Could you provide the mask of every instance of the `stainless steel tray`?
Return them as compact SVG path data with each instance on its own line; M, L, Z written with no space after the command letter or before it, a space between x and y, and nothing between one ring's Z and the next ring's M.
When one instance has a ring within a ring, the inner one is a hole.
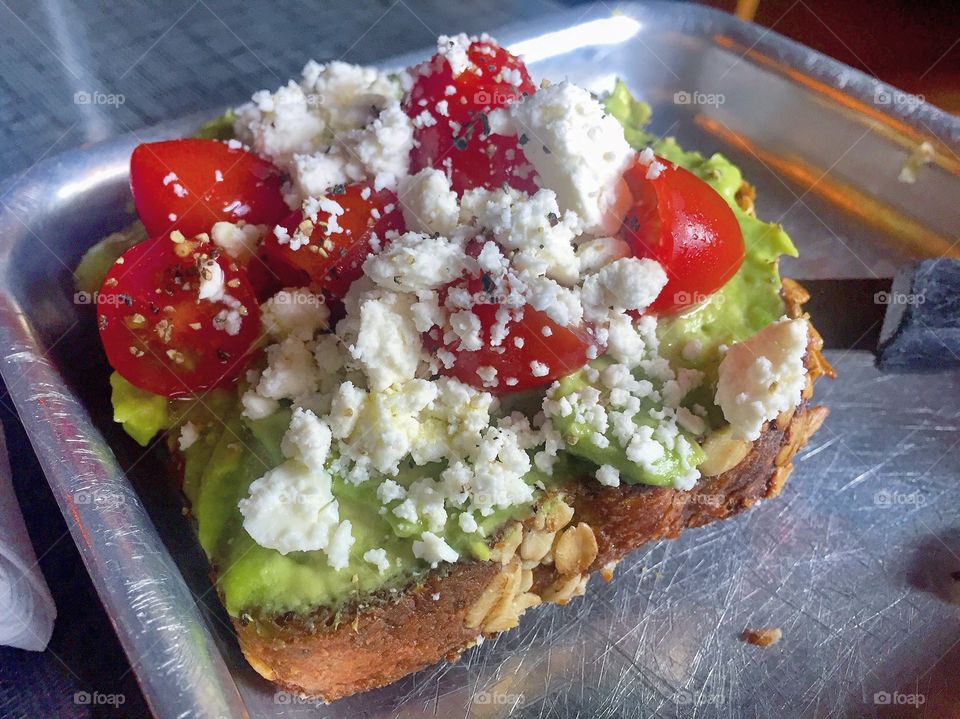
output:
M199 119L188 119L54 157L4 186L0 216L0 368L66 519L154 712L161 717L320 716L328 717L447 716L901 716L916 705L930 717L960 712L960 583L950 577L960 569L960 451L960 375L880 377L862 352L831 353L841 378L818 389L833 414L798 460L795 474L779 499L738 518L637 552L606 586L595 579L586 599L532 611L520 629L466 653L458 664L434 666L384 689L321 707L276 691L246 666L207 578L205 561L168 484L159 451L141 453L110 421L107 384L89 309L73 303L70 272L89 244L128 221L127 160L136 143L190 132ZM702 7L653 3L623 5L615 17L601 8L572 10L497 35L528 55L535 76L572 79L596 90L608 89L617 75L655 106L653 127L703 151L721 151L734 159L758 188L759 213L788 227L803 254L784 269L802 277L885 275L912 255L954 254L960 209L960 121L769 31ZM900 167L923 140L932 144L936 156L911 185L897 181ZM781 626L784 640L766 651L740 642L741 630L761 626ZM386 62L391 67L422 55Z

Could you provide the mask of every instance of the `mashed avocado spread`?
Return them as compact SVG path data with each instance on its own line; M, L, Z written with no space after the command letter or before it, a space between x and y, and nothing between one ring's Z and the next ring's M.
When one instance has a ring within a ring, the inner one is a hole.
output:
M229 614L301 612L324 605L332 610L350 600L405 586L428 566L411 552L412 542L425 528L381 509L374 482L351 484L334 475L333 492L339 502L340 517L351 522L355 539L347 569L332 570L321 552L291 552L285 555L257 544L244 529L238 505L253 481L283 461L279 446L291 419L288 408L256 421L242 417L238 390L216 390L205 397L202 405L160 397L135 388L114 372L111 381L115 420L143 446L159 431L170 428L172 437L185 422L208 422L201 436L184 449L184 491L197 521L199 539L218 576L218 588ZM604 103L607 111L623 124L628 142L638 150L651 145L657 154L690 170L717 190L733 208L743 232L747 252L742 267L724 287L693 308L656 324L661 354L673 366L701 370L707 379L684 399L684 406L702 405L708 432L723 425L723 416L713 402L721 346L743 340L784 315L776 258L797 253L782 227L757 220L739 209L735 196L742 183L741 172L719 153L708 157L682 150L672 138L657 139L646 131L650 107L635 100L620 82ZM524 480L539 492L595 472L599 465L612 465L626 482L668 486L704 458L692 432L680 432L691 448L686 458L671 452L642 463L630 460L614 441L606 445L572 417L552 417L565 442L551 475L534 468ZM468 534L460 529L456 513L450 515L442 538L463 557L488 558L487 540L509 519L526 517L531 507L522 505L476 518L481 531ZM77 271L78 286L95 289L112 261L140 235L128 233L112 236L89 251ZM592 362L590 371L581 370L561 380L558 399L592 384L610 361L601 356ZM425 474L439 475L443 465L417 467L409 462L394 479L404 487ZM384 548L391 564L384 572L359 557L373 548ZM204 136L224 138L230 118L205 125Z

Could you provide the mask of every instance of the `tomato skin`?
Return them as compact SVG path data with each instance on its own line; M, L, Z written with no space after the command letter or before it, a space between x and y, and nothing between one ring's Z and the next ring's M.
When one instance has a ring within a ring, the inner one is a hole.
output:
M698 303L723 286L739 269L743 261L745 248L741 229L734 212L720 194L694 174L661 158L656 158L665 167L655 179L646 179L648 167L638 160L627 170L624 177L633 196L634 204L625 219L620 234L630 245L637 256L654 258L662 265L668 276L667 284L650 308L651 312L669 314Z
M237 377L245 368L260 334L260 312L252 286L245 271L224 255L210 241L174 239L168 235L147 240L130 248L109 270L97 298L98 324L101 340L111 366L132 384L142 389L169 397L193 394L225 383ZM215 262L223 273L224 290L231 300L199 299L201 272L201 262ZM230 335L222 317L231 311L238 312L239 329Z
M246 267L248 275L258 301L262 303L282 289L292 287L304 287L310 285L310 279L306 272L288 264L282 258L268 254L266 248L262 247L256 256L250 259Z
M283 179L281 171L269 162L249 152L215 140L189 138L177 140L141 144L133 150L130 165L130 183L137 212L150 237L156 237L176 229L188 237L210 230L215 221L226 221L273 225L289 213L281 192Z
M590 360L590 347L597 345L586 326L571 327L559 325L544 312L527 305L522 308L522 316L518 321L516 312L511 312L511 319L506 323L507 335L499 346L491 346L491 331L497 320L497 313L501 306L496 300L502 293L502 281L485 276L470 277L453 283L439 293L443 302L451 286L464 287L474 297L481 300L470 309L480 319L482 347L474 351L461 350L459 339L444 344L443 349L454 354L453 366L440 370L443 374L454 377L467 384L499 395L546 385L580 368ZM493 386L485 385L477 370L489 366L497 368L497 383ZM546 373L541 376L534 376L531 364L534 360L546 366ZM438 345L428 335L425 339L427 346Z
M336 225L342 228L342 232L328 232L325 228L330 222L331 213L320 210L317 215L317 223L311 233L309 243L293 251L289 242L281 243L275 231L264 239L264 251L268 264L273 268L301 273L302 285L309 284L323 291L332 299L343 298L352 283L362 275L362 263L373 250L372 240L374 233L381 245L387 242L385 234L391 230L403 232L405 227L399 203L395 194L388 190L374 191L367 183L355 183L327 196L343 208L343 214L336 216ZM303 220L303 212L298 210L288 215L280 224L291 239Z
M535 90L523 61L491 41L471 42L467 55L473 65L455 78L447 60L439 54L414 69L416 79L404 103L406 114L415 119L426 111L436 124L414 128L415 148L411 155L411 173L429 166L449 172L453 189L460 195L468 188L480 187L495 189L505 184L529 193L537 191L533 172L523 153L516 137L490 134L485 115L494 109L519 100ZM502 78L504 72L518 80L517 85ZM437 110L437 103L446 102L446 115Z

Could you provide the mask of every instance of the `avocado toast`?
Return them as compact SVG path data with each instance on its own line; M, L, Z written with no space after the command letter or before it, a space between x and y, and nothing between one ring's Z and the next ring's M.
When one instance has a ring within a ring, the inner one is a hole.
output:
M78 275L118 301L98 303L100 332L111 365L115 418L142 444L164 429L220 595L252 667L285 688L329 700L388 683L514 626L525 609L582 595L591 572L609 579L619 558L640 544L734 514L780 491L796 453L827 413L808 405L816 377L829 372L815 331L802 313L803 290L778 276L777 258L796 251L782 229L755 218L752 192L733 165L718 154L708 158L646 133L649 110L619 83L602 102L571 83L533 87L522 63L487 38L441 37L435 57L396 77L340 63L306 65L302 81L265 93L202 131L206 138L140 146L130 162L134 199L150 240L128 235L94 250Z

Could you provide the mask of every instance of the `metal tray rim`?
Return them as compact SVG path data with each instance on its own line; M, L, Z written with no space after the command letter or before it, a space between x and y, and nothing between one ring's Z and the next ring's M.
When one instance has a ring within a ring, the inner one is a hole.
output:
M0 369L73 536L124 647L133 662L150 707L157 716L243 716L247 715L236 686L196 606L191 611L189 591L140 502L81 403L63 384L18 300L4 286L0 291L0 345L4 347ZM155 571L155 606L162 613L173 608L187 612L176 628L183 632L200 630L201 636L193 645L165 647L166 656L207 668L216 680L198 683L138 662L144 623L135 617L127 595L105 581L107 568L120 552L91 542L86 523L97 522L136 528L125 550L145 549L153 558L140 567L124 566L148 582ZM212 113L200 114L62 153L0 183L0 232L9 237L29 231L18 218L37 204L43 190L69 177L79 178L87 161L93 157L122 158L139 140L176 136ZM877 90L894 91L892 87L772 32L743 22L712 8L686 6L682 15L699 26L717 28L756 50L776 53L785 64L801 66L814 54L818 59L811 77L826 82L830 71L841 71L858 80L849 88L834 88L866 103ZM939 139L953 147L960 147L960 119L936 107L924 105L909 111L892 108L884 113L912 127L936 127ZM552 17L549 23L527 23L511 27L500 34L509 41L529 34L609 16L603 8L587 11L569 10ZM99 483L112 487L124 501L107 517L95 507L76 505L75 491ZM617 9L632 17L668 12L672 3L625 3ZM9 249L0 248L0 278L13 271ZM410 53L386 62L387 66L399 65L418 55ZM29 382L21 382L24 372L30 372Z

